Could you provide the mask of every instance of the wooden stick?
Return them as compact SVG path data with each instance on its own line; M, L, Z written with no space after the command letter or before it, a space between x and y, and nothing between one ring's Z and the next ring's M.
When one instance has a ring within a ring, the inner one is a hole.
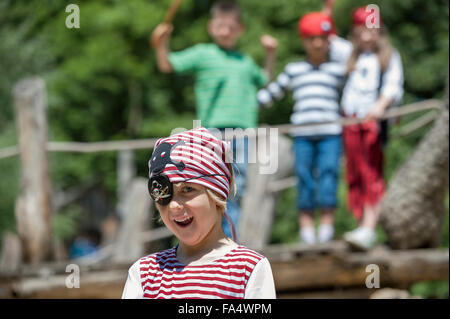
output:
M403 126L398 133L392 136L394 138L398 137L400 138L408 135L428 124L435 120L437 118L438 114L435 110L432 110L419 118Z
M183 0L174 0L166 13L163 23L171 24Z

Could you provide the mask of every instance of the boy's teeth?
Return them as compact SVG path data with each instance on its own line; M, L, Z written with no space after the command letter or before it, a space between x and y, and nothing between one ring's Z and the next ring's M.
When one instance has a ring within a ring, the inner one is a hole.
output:
M189 221L194 217L187 217L185 218L180 220L176 219L175 218L175 222L182 223Z

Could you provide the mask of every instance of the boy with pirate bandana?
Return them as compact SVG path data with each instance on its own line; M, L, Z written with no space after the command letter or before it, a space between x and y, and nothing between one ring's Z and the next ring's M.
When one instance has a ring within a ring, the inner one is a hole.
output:
M225 235L221 225L224 216L227 220L226 209L226 202L233 184L233 171L231 165L224 160L230 145L213 136L210 132L202 127L159 139L149 162L149 190L164 223L179 240L179 244L172 248L143 257L131 266L123 293L123 298L265 298L275 298L274 283L270 265L267 258L252 250L240 245Z

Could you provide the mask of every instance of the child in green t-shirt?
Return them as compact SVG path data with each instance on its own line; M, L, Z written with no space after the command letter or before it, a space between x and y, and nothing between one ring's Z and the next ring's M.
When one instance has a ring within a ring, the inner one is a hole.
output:
M157 63L160 71L166 73L190 73L196 76L194 89L196 97L197 115L204 127L225 128L247 128L256 126L258 106L256 96L257 89L266 84L268 79L273 72L273 68L277 45L277 40L267 35L261 36L261 43L266 51L266 63L265 72L255 64L252 58L235 50L236 42L246 29L241 19L241 10L237 4L228 1L216 3L211 10L211 18L208 23L208 31L214 43L198 44L182 51L173 53L169 50L170 35L173 29L172 25L163 23L156 27L152 35L152 41L155 46Z
M259 88L265 85L272 76L276 52L278 44L276 39L268 35L263 35L260 41L266 52L266 60L265 71L256 65L251 57L235 50L237 41L246 29L241 18L241 8L233 1L223 1L214 4L211 9L211 15L207 29L214 43L199 44L179 52L170 52L169 46L170 38L173 26L165 23L158 25L153 32L151 39L156 51L156 57L159 70L165 73L189 73L195 75L195 83L194 88L196 99L196 107L197 117L204 127L221 129L230 128L239 128L244 129L257 127L258 111L257 92ZM245 187L245 183L248 158L248 140L237 138L233 143L233 154L239 158L245 158L244 163L235 163L237 174L236 178L237 194L228 204L227 211L236 226L240 215L239 200ZM230 234L226 224L224 225L226 234Z

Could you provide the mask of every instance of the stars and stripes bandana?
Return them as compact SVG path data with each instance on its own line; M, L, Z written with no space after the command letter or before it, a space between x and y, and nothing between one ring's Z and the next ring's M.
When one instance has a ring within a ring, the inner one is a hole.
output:
M214 191L226 199L229 197L231 175L230 171L231 165L226 163L226 154L230 147L228 142L225 142L212 135L206 128L200 127L191 130L172 135L168 137L159 139L156 143L153 153L148 163L149 167L149 183L148 185L150 194L155 201L162 205L166 205L171 201L173 193L173 183L182 182L188 182L198 184L208 188Z

